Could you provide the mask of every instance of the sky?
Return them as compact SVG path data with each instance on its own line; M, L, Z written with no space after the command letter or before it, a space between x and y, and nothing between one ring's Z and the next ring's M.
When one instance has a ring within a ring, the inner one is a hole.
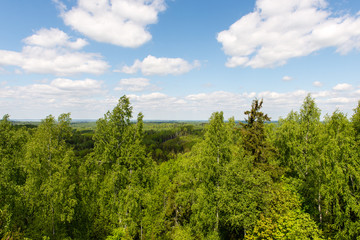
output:
M128 96L133 107L133 116L142 111L145 120L207 120L214 111L223 111L225 118L234 117L239 120L244 120L244 111L250 109L253 99L263 99L263 112L268 114L273 120L286 117L291 110L298 111L307 94L311 94L324 116L339 110L351 116L360 99L360 1L354 0L168 0L2 0L0 6L0 117L8 113L11 119L43 119L50 114L54 116L70 112L73 119L97 119L103 117L106 112L113 109L122 95Z

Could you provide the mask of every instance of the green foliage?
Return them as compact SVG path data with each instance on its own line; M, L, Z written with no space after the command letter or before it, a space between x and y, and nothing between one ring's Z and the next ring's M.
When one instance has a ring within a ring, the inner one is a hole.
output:
M356 140L360 145L360 102L359 100L358 105L354 110L354 114L352 116L351 120L353 129L355 130L355 134Z
M185 225L187 226L176 226L174 232L172 236L172 239L177 240L191 240L195 238L192 235L191 229L189 225Z
M149 176L151 175L152 161L146 156L144 144L142 144L143 130L143 115L139 113L136 125L131 124L132 110L129 100L125 95L119 99L118 105L112 111L105 114L104 118L98 120L94 138L95 144L93 160L98 168L94 174L99 176L99 195L97 200L99 204L99 213L102 219L107 219L106 229L111 229L115 227L119 227L126 228L131 237L142 236L142 220L143 216L144 202L149 184Z
M10 240L23 239L23 235L19 230L21 229L18 229L14 228L14 226L12 218L12 214L13 213L9 212L8 206L3 207L3 209L0 209L0 235L1 239L8 239Z
M29 236L33 238L38 238L43 235L50 236L55 239L60 239L66 236L66 225L72 222L74 215L74 209L77 203L75 194L74 171L71 167L73 163L74 154L71 148L66 144L66 140L70 137L72 132L70 128L70 114L63 114L59 116L57 123L54 117L50 116L44 119L26 145L26 153L23 167L27 175L26 182L23 190L24 194L23 196L28 208L28 212L31 222L26 231ZM31 214L36 211L36 215Z
M357 239L360 234L360 140L360 101L350 120L339 109L320 122L320 111L309 94L298 112L293 111L285 118L276 123L266 123L271 119L261 111L263 101L254 100L244 123L237 125L233 117L224 122L223 112L214 112L205 126L201 123L144 123L142 113L132 122L132 108L126 95L120 98L118 104L95 123L88 125L84 123L71 124L70 114L61 114L56 121L51 115L35 125L12 123L6 114L0 122L0 239L262 239Z
M198 182L196 192L196 201L192 206L193 215L191 219L191 223L198 231L211 234L213 230L218 235L221 218L219 206L220 200L220 177L223 173L223 167L230 161L230 145L229 136L226 131L226 126L224 122L223 113L221 112L214 112L209 120L209 124L206 129L205 139L202 145L200 145L201 151L200 155L196 156L199 165L198 178Z
M151 153L152 157L155 161L159 163L174 158L177 154L182 153L189 152L194 144L202 140L203 131L203 127L199 123L195 126L184 123L183 124L177 123L144 123L145 130L144 135L144 143L146 146L146 151Z
M301 210L301 203L299 197L293 190L290 190L288 186L283 184L283 183L272 190L272 198L266 211L261 214L256 224L250 233L246 235L245 239L294 239L323 239L321 232L315 222L311 218L309 214L305 213Z
M125 230L127 229L121 228L116 228L115 230L114 228L112 235L109 236L105 239L108 240L130 240L129 233Z
M360 170L360 163L356 160L358 156L355 140L355 134L350 122L343 113L336 111L331 115L325 118L325 135L327 136L324 147L321 154L322 168L321 174L324 178L320 189L320 193L322 197L322 201L324 229L329 236L333 235L336 231L335 238L340 239L352 239L360 234L357 221L360 219L360 209L358 203L360 196L358 187L360 178L359 172Z
M248 116L244 123L240 123L242 127L241 129L242 137L243 141L242 141L244 149L250 153L254 158L255 163L267 163L271 157L270 155L273 150L272 148L266 140L265 129L264 125L265 121L270 121L270 117L259 110L262 108L263 100L256 99L252 102L251 111L245 111L244 114Z
M16 129L9 120L9 115L5 115L0 122L0 238L7 238L20 239L22 235L20 234L21 229L25 224L23 217L24 206L21 191L25 181L26 175L22 167L22 162L25 154L24 147L28 139L28 132L23 128Z
M320 223L323 221L323 212L322 208L323 202L321 190L324 181L322 172L323 166L320 156L325 143L322 133L323 131L323 125L320 121L320 111L317 107L315 102L309 94L305 99L299 113L295 112L291 112L286 119L280 121L279 126L276 131L276 136L275 145L279 151L281 165L287 169L287 175L299 180L298 190L304 199L307 210L314 219L318 219Z
M71 145L73 148L75 155L81 159L85 158L85 156L93 151L94 146L94 142L92 138L94 133L94 131L90 130L81 130L83 131L74 130L72 135L70 139L66 141L68 142L67 143Z
M359 212L358 204L360 197L358 191L359 167L358 154L355 142L355 132L353 126L342 112L336 111L330 116L326 116L324 124L320 122L320 111L316 106L315 101L307 95L299 114L293 112L289 114L287 118L279 122L279 126L276 130L275 145L279 151L280 161L282 166L286 167L288 176L297 179L297 189L303 198L306 209L314 219L316 219L322 229L326 237L341 239L352 239L359 234L358 226Z

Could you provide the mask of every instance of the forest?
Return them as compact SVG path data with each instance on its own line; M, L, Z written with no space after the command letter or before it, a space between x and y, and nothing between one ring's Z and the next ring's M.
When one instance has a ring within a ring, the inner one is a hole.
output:
M131 239L248 239L360 239L360 100L350 117L338 110L320 119L321 110L317 107L315 99L308 94L299 110L292 111L285 117L274 123L261 109L264 101L256 98L245 112L245 121L237 122L234 118L224 119L224 112L214 112L206 123L144 123L142 112L134 122L133 110L128 97L122 96L115 107L94 123L94 128L74 128L70 113L61 114L57 119L51 115L42 120L40 124L15 124L7 114L0 121L0 239L8 240L23 239L102 239L106 240Z

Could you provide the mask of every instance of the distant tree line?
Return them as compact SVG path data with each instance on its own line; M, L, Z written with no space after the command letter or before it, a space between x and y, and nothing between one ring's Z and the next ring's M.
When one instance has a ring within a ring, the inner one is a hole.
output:
M249 111L245 111L246 118L244 122L237 124L234 119L224 120L223 112L216 112L212 114L203 132L190 125L162 131L144 131L143 114L138 114L136 123L131 122L133 112L129 99L125 96L120 98L116 107L97 121L94 133L74 131L70 125L71 121L70 114L62 114L56 119L51 115L45 118L37 128L14 126L6 114L0 122L0 239L103 239L107 240L128 239L323 239L360 239L360 102L349 119L340 109L320 120L320 112L313 98L308 94L299 111L291 111L287 117L276 123L266 123L271 119L261 111L263 101L255 99Z

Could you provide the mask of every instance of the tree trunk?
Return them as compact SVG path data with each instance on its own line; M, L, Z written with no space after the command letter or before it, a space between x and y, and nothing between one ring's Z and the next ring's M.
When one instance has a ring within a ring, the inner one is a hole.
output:
M318 200L318 204L319 218L320 223L322 223L322 217L321 202L321 194L319 190Z

